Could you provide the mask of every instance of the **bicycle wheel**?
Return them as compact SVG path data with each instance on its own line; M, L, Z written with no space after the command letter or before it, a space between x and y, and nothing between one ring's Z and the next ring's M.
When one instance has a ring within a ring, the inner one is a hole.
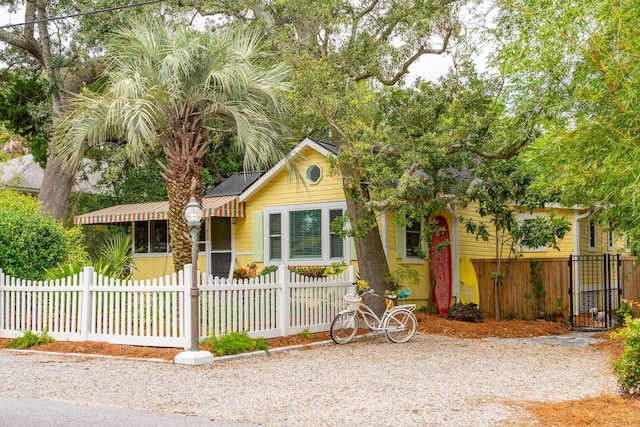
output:
M345 344L352 340L358 331L359 321L356 310L347 312L339 313L332 322L330 328L330 335L333 341L337 344Z
M387 319L384 326L388 339L395 343L402 343L407 341L414 336L417 324L417 321L414 314L410 310L399 309L391 313Z

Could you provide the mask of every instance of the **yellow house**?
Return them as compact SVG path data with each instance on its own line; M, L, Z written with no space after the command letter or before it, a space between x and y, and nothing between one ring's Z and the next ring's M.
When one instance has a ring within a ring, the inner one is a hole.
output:
M335 146L307 136L286 157L266 172L237 173L206 194L203 199L204 221L200 231L199 269L220 276L230 276L235 269L255 264L258 271L267 266L282 264L301 266L325 266L335 262L350 263L355 255L348 240L342 239L330 232L330 223L336 217L341 215L346 208L341 178L329 173L328 155L335 154ZM136 252L134 259L134 279L154 278L173 273L173 266L167 222L168 201L159 201L115 206L75 217L76 224L110 224L121 225L132 235Z
M331 173L327 157L336 153L335 146L307 136L281 161L265 172L237 173L205 195L203 201L205 217L200 234L200 252L198 268L213 275L228 277L236 269L254 265L258 273L265 267L283 264L293 266L327 266L335 262L355 263L356 253L349 239L343 239L331 232L330 225L333 219L342 215L346 208L341 176ZM168 201L116 206L76 217L75 222L81 224L121 224L132 234L136 251L134 279L156 278L174 272L166 216ZM413 224L408 227L397 225L393 213L384 213L379 216L380 232L390 271L405 265L419 272L421 282L413 287L410 299L420 307L427 304L430 293L429 261L416 256L414 248L420 241L423 224ZM615 252L620 250L620 244L609 234L590 221L590 212L580 208L570 209L552 207L557 215L565 215L574 224L560 244L560 251L546 248L523 248L524 258L568 258L569 254ZM452 303L457 302L460 289L459 262L461 256L466 255L473 260L493 260L495 256L495 241L483 242L466 232L459 219L473 218L480 221L473 205L463 207L453 204L440 215L446 219L450 238ZM290 165L295 164L298 173L292 173ZM547 215L543 210L532 215Z

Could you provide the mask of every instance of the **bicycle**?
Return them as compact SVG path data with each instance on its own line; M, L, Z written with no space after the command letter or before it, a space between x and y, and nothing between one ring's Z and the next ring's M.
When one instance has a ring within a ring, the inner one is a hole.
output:
M340 312L333 320L330 327L330 335L335 344L346 344L356 336L359 328L359 314L370 331L377 333L386 333L387 338L394 343L404 343L414 336L417 324L417 320L413 312L416 306L412 304L395 305L398 295L384 295L387 300L385 311L380 319L367 305L362 302L362 296L369 294L378 297L372 289L359 294L346 294L344 298L348 308Z

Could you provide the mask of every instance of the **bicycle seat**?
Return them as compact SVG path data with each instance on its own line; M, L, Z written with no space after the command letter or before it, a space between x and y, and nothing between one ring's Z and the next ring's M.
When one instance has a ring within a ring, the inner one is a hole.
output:
M398 299L398 295L394 294L388 294L384 296L388 299L394 301Z

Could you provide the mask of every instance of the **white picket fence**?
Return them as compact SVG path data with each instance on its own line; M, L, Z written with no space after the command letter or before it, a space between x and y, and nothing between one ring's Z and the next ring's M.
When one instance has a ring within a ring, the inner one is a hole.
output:
M81 274L54 281L29 281L6 276L0 268L0 337L9 338L20 337L27 329L38 334L46 329L49 335L58 340L77 341L100 341L109 343L146 346L190 348L190 309L191 265L187 265L183 271L156 279L141 281L126 281L97 275L92 267L86 267ZM197 278L200 292L200 337L219 336L234 332L247 332L250 336L268 338L295 334L307 329L312 332L327 331L334 316L344 307L343 296L353 290L355 271L352 265L340 274L331 277L311 278L290 272L286 266L280 266L276 272L255 279L241 280L229 280L204 274Z

